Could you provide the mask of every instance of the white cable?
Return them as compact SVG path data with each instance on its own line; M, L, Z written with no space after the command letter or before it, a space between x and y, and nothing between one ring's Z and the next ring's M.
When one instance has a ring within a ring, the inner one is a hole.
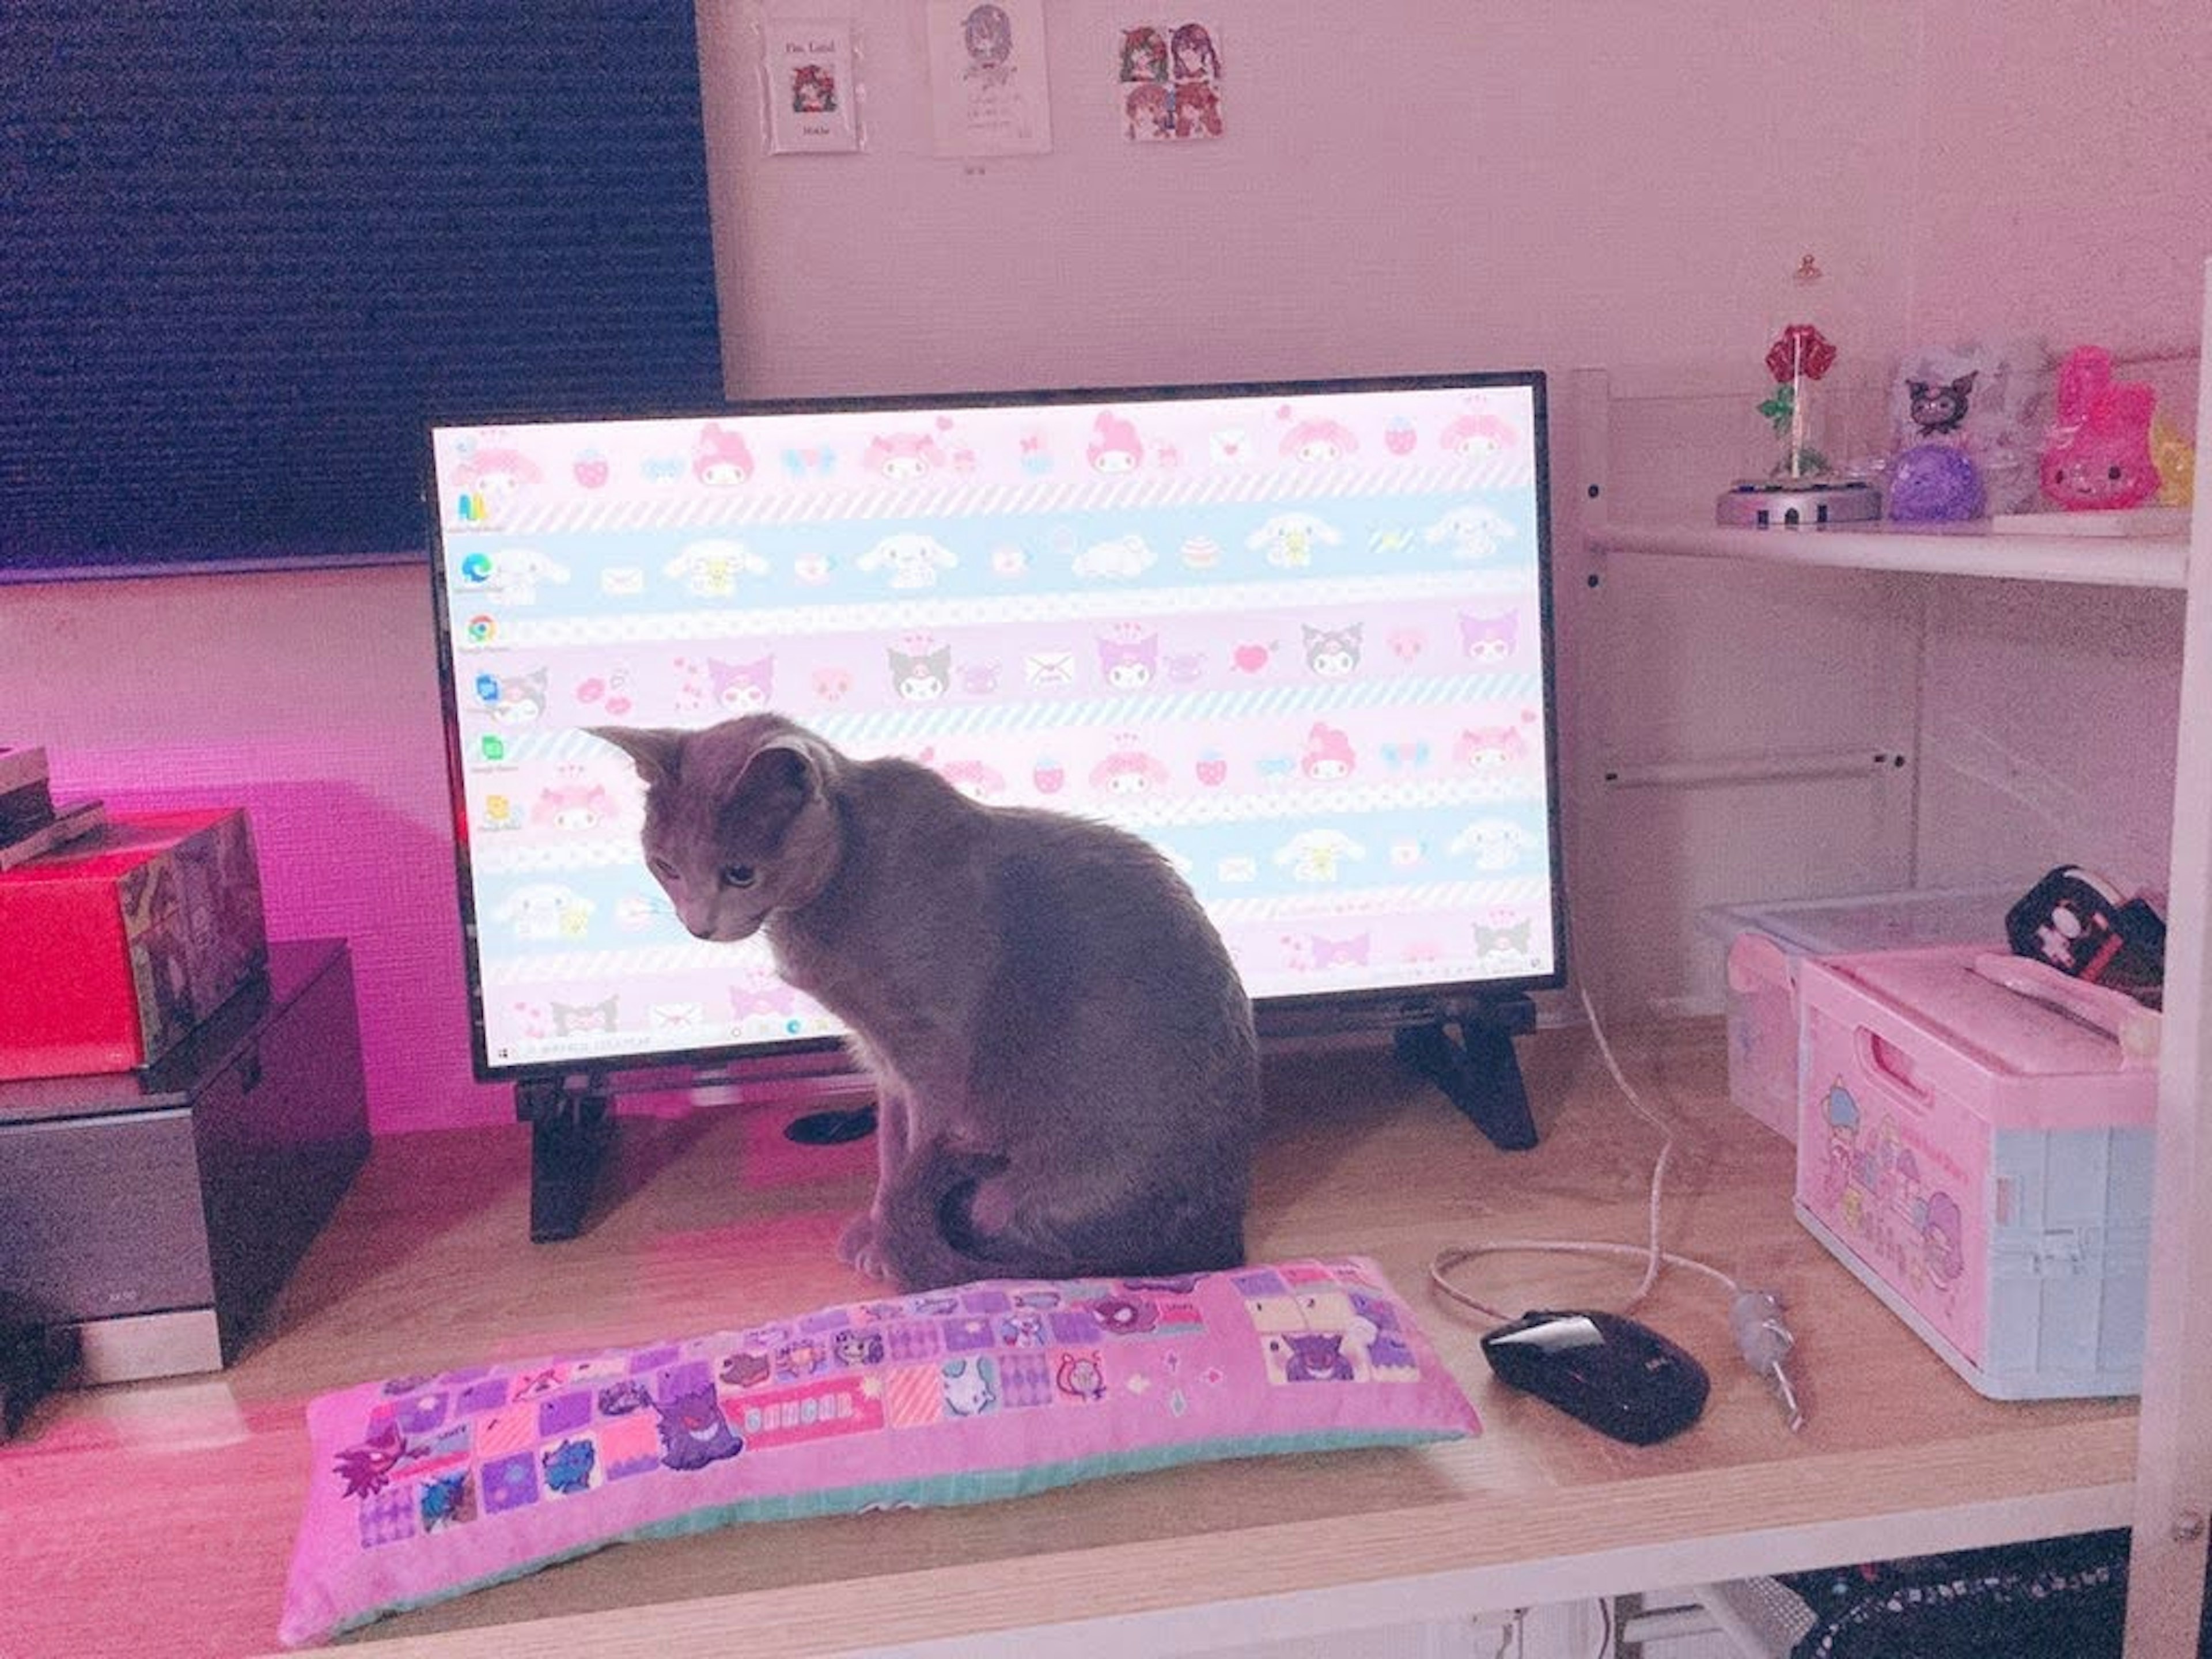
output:
M1663 1182L1675 1143L1672 1127L1644 1102L1620 1067L1585 988L1578 992L1593 1038L1610 1075L1634 1111L1662 1136L1662 1146L1655 1162L1650 1188L1647 1243L1643 1246L1578 1240L1501 1239L1439 1251L1430 1265L1431 1283L1444 1296L1486 1316L1505 1321L1516 1317L1479 1301L1451 1283L1447 1276L1451 1270L1481 1255L1534 1253L1622 1256L1644 1260L1644 1278L1622 1307L1624 1312L1638 1305L1653 1289L1663 1266L1672 1266L1702 1273L1720 1284L1733 1296L1742 1293L1736 1279L1707 1263L1661 1249Z

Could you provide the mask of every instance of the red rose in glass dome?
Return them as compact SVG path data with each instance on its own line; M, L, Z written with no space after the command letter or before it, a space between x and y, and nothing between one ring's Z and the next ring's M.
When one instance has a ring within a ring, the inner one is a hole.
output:
M1823 376L1836 359L1836 349L1813 325L1790 325L1771 346L1764 362L1777 382L1791 380L1801 372L1806 379L1816 380Z

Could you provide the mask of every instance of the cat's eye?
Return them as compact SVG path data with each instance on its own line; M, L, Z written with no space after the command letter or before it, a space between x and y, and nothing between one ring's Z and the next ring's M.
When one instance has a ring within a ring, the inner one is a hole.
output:
M671 883L678 879L678 872L670 861L663 858L653 858L648 861L648 869L656 878L665 883Z
M754 866L743 864L732 864L723 866L718 872L720 884L726 888L750 888L757 880L757 872Z

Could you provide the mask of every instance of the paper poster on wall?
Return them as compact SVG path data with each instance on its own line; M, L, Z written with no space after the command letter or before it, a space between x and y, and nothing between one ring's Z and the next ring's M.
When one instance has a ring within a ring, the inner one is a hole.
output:
M859 89L854 73L854 26L850 19L799 20L771 18L764 25L763 43L768 114L768 148L771 153L849 152L860 148L858 114Z
M1048 91L1044 57L1042 0L929 0L927 29L934 94L933 116L937 152L941 155L978 155L1040 153L1051 149Z
M1180 23L1142 21L1125 25L1120 33L1116 91L1126 137L1139 143L1188 141L1221 137L1224 134L1221 93L1223 76L1218 29L1206 23L1189 20Z

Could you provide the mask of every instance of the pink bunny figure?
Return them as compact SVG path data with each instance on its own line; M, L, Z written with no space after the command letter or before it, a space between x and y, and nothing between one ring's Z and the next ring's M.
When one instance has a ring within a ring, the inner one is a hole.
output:
M2148 439L2155 393L2146 383L2113 383L2111 355L2100 347L2083 346L2075 349L2061 365L2057 390L2057 415L2040 460L2040 483L2045 496L2066 510L2114 510L2132 507L2153 497L2160 483Z

